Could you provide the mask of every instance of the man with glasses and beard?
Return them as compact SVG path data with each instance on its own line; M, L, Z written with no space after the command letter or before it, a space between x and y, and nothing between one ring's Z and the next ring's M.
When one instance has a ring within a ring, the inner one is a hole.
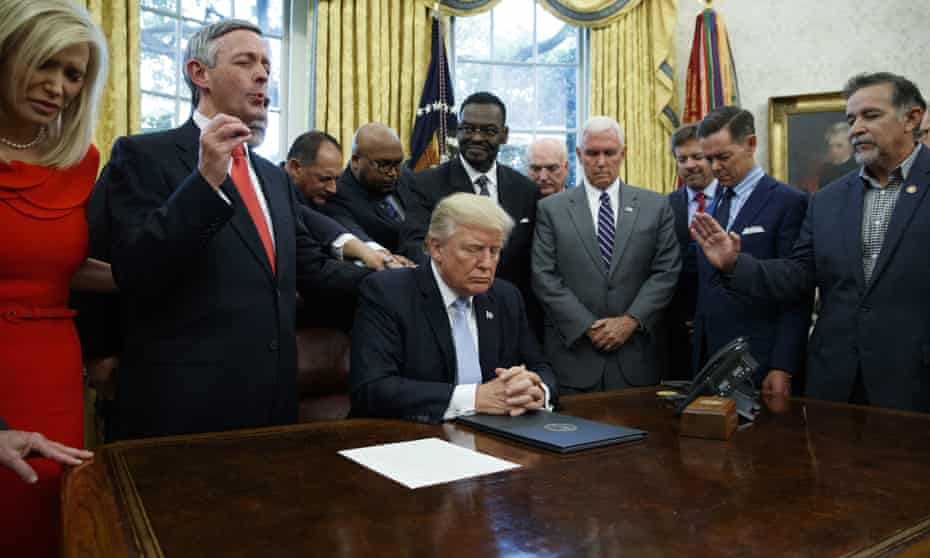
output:
M507 143L506 107L498 97L488 92L479 92L471 95L461 104L457 134L459 156L437 167L424 170L416 174L411 185L411 202L403 238L408 254L416 254L420 262L426 261L423 245L431 213L441 199L455 192L472 193L489 197L510 215L515 224L499 260L497 276L514 284L520 291L526 304L530 325L538 335L541 330L541 313L530 285L530 257L539 192L534 182L513 168L498 163L497 158L501 145Z

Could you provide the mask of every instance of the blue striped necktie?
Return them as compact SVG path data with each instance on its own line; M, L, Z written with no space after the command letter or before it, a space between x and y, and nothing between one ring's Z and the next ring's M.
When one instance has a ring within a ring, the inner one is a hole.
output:
M486 175L482 174L475 181L475 185L479 186L479 194L486 197L490 197L490 194L488 186L489 182L489 179Z
M598 243L601 255L605 268L609 270L614 246L615 232L615 223L614 214L610 202L610 198L606 191L601 193L600 198L600 204L598 214L598 228L597 233Z

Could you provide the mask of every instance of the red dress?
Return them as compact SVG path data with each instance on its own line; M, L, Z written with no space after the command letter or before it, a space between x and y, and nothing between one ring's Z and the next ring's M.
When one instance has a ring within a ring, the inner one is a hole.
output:
M85 207L98 170L99 152L92 146L79 165L65 169L48 168L14 161L10 164L0 163L0 414L12 429L42 432L49 438L73 447L83 447L83 390L81 353L71 311L67 309L70 279L87 255L87 231ZM59 493L61 466L45 459L31 459L30 463L40 476L37 484L27 485L8 469L0 467L0 556L58 556L61 524Z

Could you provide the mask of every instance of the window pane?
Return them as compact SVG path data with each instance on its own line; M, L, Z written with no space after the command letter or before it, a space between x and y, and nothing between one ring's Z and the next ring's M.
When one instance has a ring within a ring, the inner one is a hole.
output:
M255 150L260 154L275 163L278 163L279 154L280 132L280 113L269 111L268 116L268 120L265 138L262 144Z
M174 120L175 114L175 104L174 100L142 93L141 99L141 126L143 131L152 131L168 129L177 125Z
M225 18L231 17L232 13L230 0L182 0L182 12L184 16L201 21L210 22L215 22Z
M576 107L577 97L575 88L576 80L576 67L554 67L538 66L538 96L541 101L538 106L539 112L535 127L542 129L573 129L576 125Z
M498 66L494 68L491 86L491 91L500 97L507 108L507 125L511 128L518 128L534 129L536 122L534 100L535 99L534 70L532 66Z
M176 0L142 0L141 5L144 7L150 7L167 11L175 12L177 4L176 5Z
M533 52L533 0L509 0L500 4L492 11L493 32L492 57L498 61L509 61L528 62L532 60Z
M476 59L486 59L490 57L490 11L476 16L455 18L455 53L457 57Z
M280 109L280 85L282 58L281 54L282 50L282 42L278 39L268 39L271 53L271 74L269 78L268 91L271 109Z
M455 84L454 94L459 104L469 95L478 91L490 89L491 85L491 70L492 66L484 64L476 64L464 62L459 62L456 67Z
M526 152L526 148L533 139L532 133L521 132L523 133L510 133L507 144L501 146L498 159L502 163L521 171L525 170L526 164L525 158Z
M543 63L577 63L578 37L578 31L576 27L561 22L540 6L537 5L536 10L537 22L538 62Z
M140 24L141 40L140 66L141 70L141 89L173 95L175 91L178 72L176 61L177 38L176 19L159 15L150 12L142 11Z

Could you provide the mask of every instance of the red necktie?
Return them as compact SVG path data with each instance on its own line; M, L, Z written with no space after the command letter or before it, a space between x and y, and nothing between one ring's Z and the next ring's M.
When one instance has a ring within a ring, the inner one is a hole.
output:
M697 192L694 196L694 200L698 202L698 206L696 212L699 213L704 213L706 206L705 207L706 199L704 192ZM694 227L694 222L692 221L690 228L693 229Z
M245 158L244 146L240 144L232 151L233 161L230 175L241 197L256 228L267 255L273 272L275 272L275 262L274 247L271 237L268 224L258 199L256 191L249 174L248 164Z

